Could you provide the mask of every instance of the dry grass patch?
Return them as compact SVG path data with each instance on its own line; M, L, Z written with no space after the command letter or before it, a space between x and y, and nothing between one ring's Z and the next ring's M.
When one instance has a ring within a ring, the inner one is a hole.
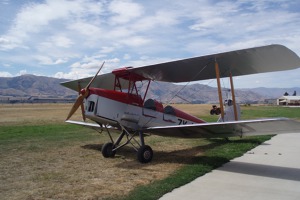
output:
M196 146L192 147L179 141L175 146L175 151L169 147L165 148L160 144L167 144L166 141L159 144L153 145L155 156L151 164L144 165L139 163L136 159L135 153L131 148L127 147L119 151L114 159L107 159L103 158L99 150L103 142L97 141L72 142L65 144L65 146L56 145L50 142L43 142L43 146L35 145L34 147L32 142L28 141L19 144L20 148L10 149L1 153L0 180L0 192L3 199L43 199L47 198L56 199L99 199L126 195L137 186L148 184L154 181L163 179L185 164L190 162L193 157L202 151Z
M153 163L147 164L140 164L136 158L136 153L130 146L118 151L114 159L106 159L102 157L100 150L103 144L109 140L106 134L100 134L90 129L73 125L67 125L63 123L72 105L68 104L30 104L16 105L0 105L1 118L0 123L0 199L101 199L124 196L133 190L136 186L145 185L167 177L182 166L191 162L194 157L202 153L202 147L209 143L208 141L165 138L154 136L144 138L147 144L151 145L154 151ZM79 111L74 118L81 119Z
M173 106L190 114L196 116L204 116L209 115L210 111L210 110L212 107L212 105L208 104L175 104L171 106Z
M11 125L23 125L34 124L38 125L41 124L58 123L62 123L65 121L66 117L72 106L72 104L0 104L0 126ZM80 119L81 117L79 112L77 112L72 119Z

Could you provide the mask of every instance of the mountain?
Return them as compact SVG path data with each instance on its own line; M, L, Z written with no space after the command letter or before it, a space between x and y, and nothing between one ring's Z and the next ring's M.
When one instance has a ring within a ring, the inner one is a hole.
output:
M263 96L267 98L277 98L282 96L287 92L290 96L294 94L295 90L296 91L296 95L300 96L300 87L286 88L270 88L261 87L257 88L247 89L242 89L240 90L247 91L251 91Z
M6 78L0 77L0 97L10 97L28 99L33 97L44 98L76 98L77 94L76 92L64 87L59 84L68 80L64 79L59 79L41 76L29 75L22 75L22 76ZM148 94L147 98L152 98L165 103L216 103L219 101L216 88L205 85L199 84L181 85L162 82L152 82ZM262 102L266 99L274 98L275 99L281 96L287 91L291 96L295 90L299 96L300 92L300 88L255 88L253 89L236 89L235 92L237 102L244 103L249 103ZM230 90L224 89L222 92L224 98L231 96Z
M59 79L41 76L29 75L22 75L22 76L6 78L0 77L0 96L24 97L38 96L41 97L56 97L54 98L62 97L75 96L76 92L70 90L60 85L59 83L68 80L63 79Z
M153 82L149 90L149 98L153 98L165 103L167 102L170 103L216 103L219 101L217 88L205 85L199 84L193 84L185 86L186 85L180 85L169 83L157 82ZM251 91L235 90L236 100L242 103L253 103L259 101L264 101L265 97L264 96ZM222 94L224 98L230 97L231 93L229 89L223 89Z

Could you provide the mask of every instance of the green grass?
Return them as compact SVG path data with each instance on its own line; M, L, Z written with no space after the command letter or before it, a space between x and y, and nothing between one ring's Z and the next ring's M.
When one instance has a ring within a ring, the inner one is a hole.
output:
M40 125L18 126L5 126L1 127L0 132L0 143L1 153L8 151L13 148L19 150L26 149L30 151L38 151L50 147L59 147L67 145L72 145L72 142L79 141L83 141L90 140L93 138L99 138L99 134L90 134L91 130L86 128L67 124L58 125L50 124L48 125Z
M207 122L217 122L217 121L219 118L219 116L215 115L207 115L205 116L196 116L199 118Z
M79 140L85 137L84 133L86 129L79 128L75 126L69 125L65 124L67 125L49 125L27 126L7 126L1 127L0 134L0 144L2 144L8 142L20 142L26 140L38 140L42 139L45 140L50 141L73 140Z
M258 106L254 105L256 106L241 106L242 118L242 119L247 120L247 119L268 118L285 117L295 119L300 119L300 108L296 107L292 107L272 106ZM208 122L215 122L218 120L219 116L213 115L208 115L204 116L196 116Z
M248 119L263 118L282 117L286 117L294 119L300 119L300 108L296 107L290 107L272 106L250 106L246 107L241 107L242 111L242 119Z

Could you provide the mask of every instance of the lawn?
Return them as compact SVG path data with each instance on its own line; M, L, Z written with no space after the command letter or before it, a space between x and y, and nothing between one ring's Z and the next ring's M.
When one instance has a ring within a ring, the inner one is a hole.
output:
M154 136L146 137L146 143L152 146L154 153L154 160L148 164L140 164L136 159L136 154L129 146L117 152L115 159L104 159L99 151L102 145L109 140L106 134L100 134L90 129L63 123L71 104L46 104L42 105L0 105L0 113L2 117L0 123L0 199L128 199L157 199L165 193L190 181L204 174L253 148L271 137L270 136L250 137L241 139L232 137L230 143L222 139L180 139ZM285 108L258 106L242 107L245 119L254 118L283 116L284 117L291 117L299 120L299 108ZM190 113L209 121L215 121L217 116L207 116L211 105L175 105ZM80 115L76 114L75 119L79 119Z

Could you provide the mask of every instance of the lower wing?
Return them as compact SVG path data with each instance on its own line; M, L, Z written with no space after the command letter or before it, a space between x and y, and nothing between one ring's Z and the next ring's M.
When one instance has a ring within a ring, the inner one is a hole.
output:
M206 123L186 125L166 126L145 128L144 132L162 136L173 137L198 138L221 137L241 136L256 135L269 135L287 133L295 133L300 132L300 122L296 121L286 118L273 118L271 119L243 120L243 121L220 122L212 123Z
M110 126L105 125L107 126L105 126L94 123L83 122L79 121L68 120L64 122L66 122L72 124L80 125L83 126L98 130L102 131L105 130L109 129L110 130L118 130L117 128Z

